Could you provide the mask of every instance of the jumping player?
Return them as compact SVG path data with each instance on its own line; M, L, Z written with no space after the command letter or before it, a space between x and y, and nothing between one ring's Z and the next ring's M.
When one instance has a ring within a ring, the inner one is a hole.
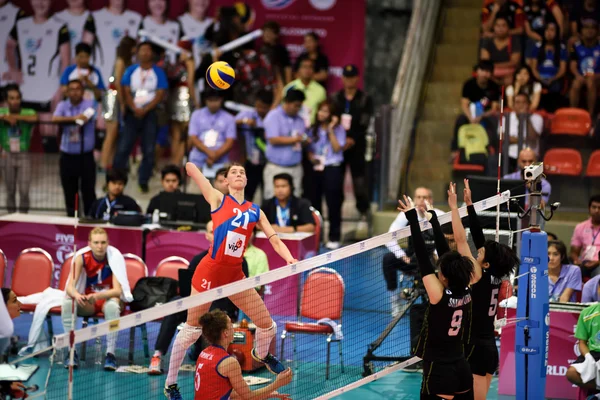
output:
M413 243L424 285L430 301L425 316L421 336L414 353L424 360L423 369L424 373L420 398L427 400L449 399L464 400L473 398L472 387L472 375L467 361L464 355L462 319L468 308L471 301L469 284L479 278L480 272L475 267L475 260L471 257L461 256L457 251L448 251L440 257L438 262L439 278L435 274L434 267L431 263L420 229L417 213L411 198L404 196L404 202L400 200L398 210L406 213L406 217L409 222ZM453 213L453 227L462 227L456 204L456 194L452 185L448 193L450 206ZM454 229L455 238L465 236L464 229ZM454 224L456 218L459 224Z
M203 328L203 335L211 345L202 351L197 360L194 383L195 387L195 400L217 400L226 398L239 399L261 399L276 398L285 400L290 399L289 395L277 393L277 389L290 383L292 379L292 373L289 368L278 375L274 382L263 388L253 391L244 380L240 364L235 357L230 356L226 350L233 340L233 325L227 314L220 310L215 310L203 315L199 320Z
M245 201L244 192L247 181L244 167L234 163L226 171L225 178L229 187L229 194L225 195L213 188L209 181L194 164L187 162L186 170L199 187L202 194L211 206L212 220L214 224L214 240L207 254L196 269L192 281L192 296L199 293L246 278L241 270L242 258L251 235L256 224L265 233L274 249L289 265L296 262L285 245L279 238L265 215L256 204ZM272 373L279 374L285 369L281 362L269 353L269 348L277 330L276 325L256 290L252 288L232 296L229 299L257 325L255 346L251 353L254 359L265 364ZM169 369L164 391L167 398L173 400L182 399L177 383L177 375L188 347L196 341L202 333L200 317L208 312L211 304L207 303L189 310L186 323L174 342L169 365Z

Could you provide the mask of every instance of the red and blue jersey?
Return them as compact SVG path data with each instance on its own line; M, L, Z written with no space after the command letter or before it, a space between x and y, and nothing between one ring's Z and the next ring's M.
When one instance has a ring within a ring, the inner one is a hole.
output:
M86 294L109 289L113 287L113 276L112 271L108 263L107 256L103 261L96 260L91 250L90 250L82 254L83 268L86 274Z
M221 204L216 210L212 211L212 219L214 226L214 239L213 243L209 249L209 253L210 258L218 263L225 264L241 265L243 260L243 256L255 226L258 222L260 218L260 210L259 206L251 202L245 200L241 204L234 198L230 195L225 195Z
M203 350L199 356L196 365L196 371L194 380L195 388L195 400L225 400L229 399L232 391L232 387L228 378L220 374L218 370L220 363L230 356L223 347L212 345Z

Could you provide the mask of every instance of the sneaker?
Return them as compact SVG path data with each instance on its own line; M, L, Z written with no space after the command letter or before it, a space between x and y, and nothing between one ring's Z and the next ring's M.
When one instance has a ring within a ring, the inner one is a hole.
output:
M269 353L267 355L264 359L259 358L256 354L256 350L254 347L251 352L252 358L258 362L263 363L270 372L274 374L279 374L285 370L285 366L273 355Z
M164 388L164 393L168 400L183 400L183 398L181 394L177 385L178 384L174 384Z
M363 215L357 224L356 230L359 232L367 232L368 230L368 226L367 217Z
M73 368L76 369L78 368L79 360L78 355L76 350L74 353L73 366ZM69 368L70 364L70 354L68 351L64 361L64 366L67 370Z
M422 361L421 361L414 363L404 368L403 371L411 373L416 372L422 372Z
M335 250L339 248L340 246L340 242L334 242L330 241L326 243L325 247L330 250Z
M141 193L145 194L149 193L149 188L148 184L139 184L139 188L141 192Z
M153 356L149 367L148 375L160 375L163 373L162 366L162 361L160 356Z
M117 362L115 356L111 353L107 353L105 358L104 369L104 370L109 371L116 371L117 367Z

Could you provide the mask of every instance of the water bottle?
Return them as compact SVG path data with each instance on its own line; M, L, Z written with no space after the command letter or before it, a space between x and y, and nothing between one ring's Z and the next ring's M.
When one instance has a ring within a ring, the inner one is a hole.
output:
M153 212L152 217L152 224L159 224L160 217L160 213L159 209L155 209Z
M374 125L375 118L371 117L365 138L366 140L365 161L370 162L372 161L374 156L376 144L376 135Z

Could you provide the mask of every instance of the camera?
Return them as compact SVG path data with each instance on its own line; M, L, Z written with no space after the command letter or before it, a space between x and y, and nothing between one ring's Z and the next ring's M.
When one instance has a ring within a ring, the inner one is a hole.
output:
M525 180L530 182L534 181L543 174L543 170L544 170L542 162L536 162L524 168L523 173L524 178Z

